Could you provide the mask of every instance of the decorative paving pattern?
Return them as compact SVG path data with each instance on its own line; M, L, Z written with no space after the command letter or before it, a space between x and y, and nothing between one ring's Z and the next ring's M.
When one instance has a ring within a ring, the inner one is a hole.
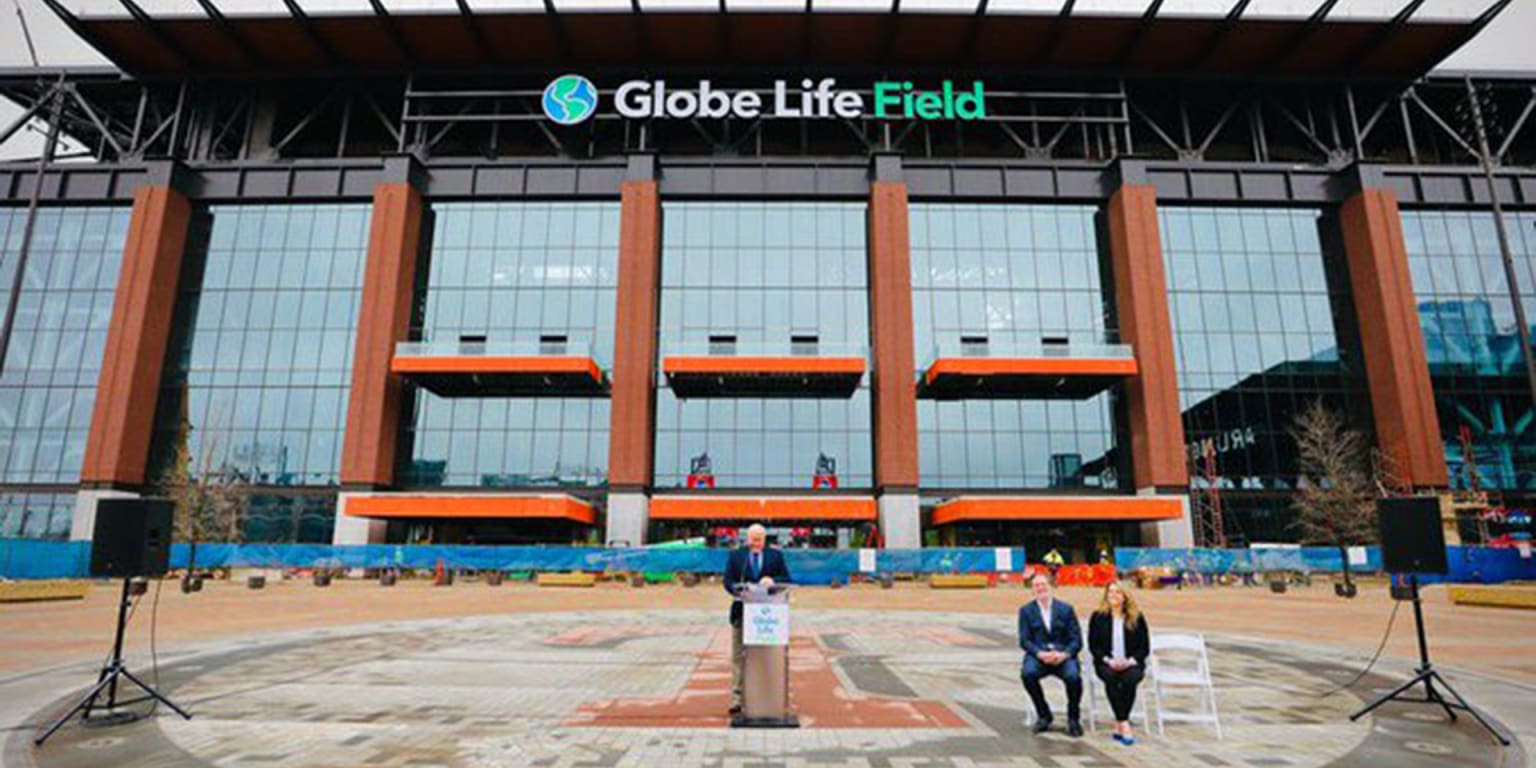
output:
M1010 617L964 613L797 612L790 661L795 707L804 727L793 731L745 731L726 728L729 635L721 611L528 614L383 626L372 631L241 650L163 667L164 689L196 715L192 721L163 716L107 731L70 726L32 757L38 766L367 766L379 768L645 766L724 768L770 765L827 768L1187 766L1193 768L1251 767L1524 765L1517 747L1500 755L1482 735L1464 724L1447 727L1431 709L1390 706L1375 718L1351 724L1346 717L1362 704L1355 694L1329 692L1354 671L1327 659L1290 657L1266 647L1222 640L1211 643L1226 739L1218 741L1209 727L1170 724L1165 737L1145 737L1135 748L1120 747L1102 729L1081 739L1028 733ZM1358 692L1363 697L1389 681L1369 678ZM1046 684L1058 713L1063 705L1061 687Z

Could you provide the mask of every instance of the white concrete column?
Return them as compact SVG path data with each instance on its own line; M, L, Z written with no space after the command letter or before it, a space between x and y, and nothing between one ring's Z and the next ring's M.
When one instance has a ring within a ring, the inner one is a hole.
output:
M604 544L608 546L619 544L630 546L641 546L645 543L648 526L648 511L649 499L644 493L632 492L615 492L609 494L606 515L606 528Z
M919 498L916 493L885 493L878 498L878 521L884 540L884 547L892 549L917 549L923 546Z
M1141 532L1142 546L1152 548L1178 549L1194 547L1194 539L1189 498L1187 494L1181 494L1176 497L1181 502L1182 514L1179 519L1141 523ZM1139 495L1155 495L1150 488L1137 493Z
M93 540L95 524L100 501L107 499L139 498L140 494L122 490L78 490L72 517L70 540Z
M386 543L387 522L383 520L348 516L345 512L348 501L353 498L374 495L367 493L344 493L338 493L335 521L333 532L333 545L361 545Z

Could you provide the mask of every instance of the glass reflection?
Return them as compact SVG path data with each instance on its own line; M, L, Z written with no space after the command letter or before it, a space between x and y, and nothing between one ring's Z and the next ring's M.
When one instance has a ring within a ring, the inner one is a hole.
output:
M545 335L566 336L573 343L588 344L602 366L612 360L620 209L614 203L449 203L434 205L434 234L417 337L434 342L452 342L464 336L484 336L487 343L535 341ZM421 486L598 486L606 483L610 404L604 398L444 398L416 388L412 415L404 436L410 447L401 482Z
M31 484L74 484L79 480L129 217L127 208L44 209L39 210L0 383L0 483ZM24 209L0 209L0 309L7 305L27 215Z
M213 206L194 220L182 279L175 331L157 414L156 446L162 467L174 450L184 420L188 427L188 450L196 465L206 464L234 471L257 485L320 486L337 484L370 210L366 205Z
M1353 342L1341 345L1338 316L1350 316L1346 278L1331 272L1319 232L1321 213L1313 210L1180 208L1167 206L1159 211L1185 433L1191 458L1213 455L1209 474L1204 463L1192 463L1193 485L1213 483L1234 490L1286 490L1294 487L1297 470L1294 443L1288 433L1298 410L1318 399L1347 414L1369 414L1363 378L1351 365ZM1255 501L1231 507L1255 509L1252 514L1232 512L1240 537L1286 540L1294 538L1282 509Z
M967 339L985 339L988 345L1027 348L1047 342L1094 344L1115 340L1107 321L1093 206L1059 206L918 204L911 205L911 245L916 357L922 367L941 344L952 349ZM1115 487L1119 485L1112 394L1105 392L1083 401L1023 400L918 401L920 472L926 488L1004 488Z
M835 203L666 203L664 206L660 339L663 349L709 345L710 337L733 336L744 350L754 346L790 349L794 337L814 337L819 347L866 355L869 342L864 204ZM658 487L686 486L692 463L707 454L717 487L811 488L820 456L835 459L840 487L869 487L873 481L868 378L850 399L678 399L658 377L655 482Z
M1504 490L1536 490L1536 419L1526 379L1515 317L1492 214L1478 211L1405 211L1402 215L1409 262L1448 467L1453 487ZM1536 316L1536 213L1505 214L1522 302L1528 321Z

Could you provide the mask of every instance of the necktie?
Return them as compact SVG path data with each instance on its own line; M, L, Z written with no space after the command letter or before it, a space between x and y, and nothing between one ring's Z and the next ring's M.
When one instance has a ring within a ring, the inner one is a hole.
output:
M753 553L752 558L753 574L755 579L756 578L760 577L761 571L761 553Z

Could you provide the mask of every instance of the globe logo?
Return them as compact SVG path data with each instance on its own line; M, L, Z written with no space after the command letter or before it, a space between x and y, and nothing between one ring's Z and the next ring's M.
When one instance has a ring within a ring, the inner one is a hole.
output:
M574 125L587 119L595 113L598 99L597 90L591 81L581 75L567 74L554 79L543 92L542 103L546 115L552 120L562 125Z

